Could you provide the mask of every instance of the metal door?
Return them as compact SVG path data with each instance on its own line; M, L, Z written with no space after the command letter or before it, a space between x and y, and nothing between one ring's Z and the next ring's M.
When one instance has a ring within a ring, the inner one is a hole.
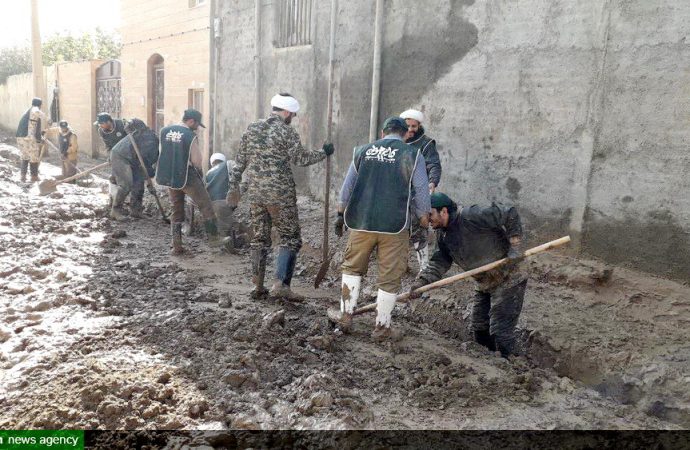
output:
M163 64L158 64L154 66L153 88L154 116L154 129L157 135L164 126L164 69Z
M97 113L105 112L110 114L115 119L121 118L121 63L117 60L111 60L100 66L96 71L96 101ZM94 157L105 152L105 147L101 139L98 137Z

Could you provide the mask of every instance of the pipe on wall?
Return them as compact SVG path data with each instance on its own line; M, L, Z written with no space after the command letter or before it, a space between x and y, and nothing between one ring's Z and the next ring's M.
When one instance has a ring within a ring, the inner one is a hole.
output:
M255 52L254 56L255 94L255 118L260 119L262 115L261 94L261 57L260 59L261 51L261 0L255 0Z
M370 125L369 142L376 140L378 132L379 101L380 97L380 83L381 67L382 51L383 29L383 12L384 0L376 0L375 26L374 33L374 51L372 77L372 86Z

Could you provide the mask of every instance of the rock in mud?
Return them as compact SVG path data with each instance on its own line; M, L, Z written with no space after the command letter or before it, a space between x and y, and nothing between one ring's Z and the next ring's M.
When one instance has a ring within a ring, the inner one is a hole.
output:
M264 330L265 329L270 329L273 325L278 324L284 327L285 323L285 310L281 309L281 310L265 315L262 320Z

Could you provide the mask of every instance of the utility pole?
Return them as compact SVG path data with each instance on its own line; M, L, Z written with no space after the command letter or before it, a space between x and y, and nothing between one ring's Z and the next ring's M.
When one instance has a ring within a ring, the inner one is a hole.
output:
M33 86L34 96L43 99L43 106L48 104L46 96L46 86L44 76L42 56L42 51L39 26L38 5L38 0L31 0L31 19L32 41L32 60Z

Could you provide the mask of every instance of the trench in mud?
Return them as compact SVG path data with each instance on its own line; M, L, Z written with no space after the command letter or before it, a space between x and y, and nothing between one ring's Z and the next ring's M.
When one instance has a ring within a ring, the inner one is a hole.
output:
M415 311L398 307L393 321L407 332L404 342L391 349L370 343L371 319L357 322L353 337L336 337L324 317L325 304L336 302L339 284L338 256L333 258L330 272L319 292L308 287L320 263L318 206L311 207L300 197L305 245L296 269L298 289L310 297L303 305L248 300L251 287L246 256L230 257L210 253L198 234L184 240L191 256L175 259L168 257L167 230L155 221L156 212L148 197L147 210L152 219L119 224L100 218L104 211L83 220L79 214L61 216L58 197L52 206L55 216L45 218L46 231L61 221L82 239L71 263L69 283L63 283L46 311L31 312L37 296L27 298L27 313L19 319L31 324L35 313L44 313L44 324L14 331L6 344L13 348L18 339L27 348L9 349L10 358L26 358L22 365L8 359L6 377L25 380L24 404L4 414L2 424L39 427L134 428L303 428L332 429L374 427L387 428L469 428L623 426L619 421L597 425L596 416L586 413L583 419L558 420L559 410L547 417L542 405L554 398L572 412L568 396L602 414L609 405L567 386L566 394L540 391L540 384L555 383L550 370L577 379L575 358L567 359L533 332L522 331L521 343L533 363L549 370L536 370L521 361L509 365L475 347L466 326L467 296L463 293L418 304ZM6 385L8 392L0 392L0 403L12 404L22 386ZM55 248L76 245L55 227ZM61 348L42 347L41 336L52 337L59 334ZM54 330L47 327L54 311L69 312L71 324L56 316ZM81 195L79 188L63 187L64 196ZM540 416L541 422L533 422L525 410ZM596 387L594 380L582 375L583 383ZM26 336L26 330L41 330L41 334ZM450 338L443 340L425 327ZM637 426L658 423L637 420ZM621 417L629 412L621 410L612 415ZM93 221L89 230L81 220ZM506 407L512 416L502 419ZM11 232L12 223L1 224Z

